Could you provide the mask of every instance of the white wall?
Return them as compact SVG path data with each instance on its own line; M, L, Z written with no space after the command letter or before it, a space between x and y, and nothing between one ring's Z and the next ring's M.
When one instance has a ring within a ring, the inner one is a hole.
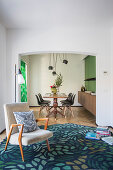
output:
M85 53L93 54L97 56L96 64L97 68L96 73L97 83L96 88L97 100L96 105L97 103L96 110L96 123L100 125L111 125L112 123L110 119L111 117L111 107L112 109L111 92L111 67L113 67L113 63L111 63L110 42L111 44L110 37L110 25L109 27L97 25L90 25L90 27L86 25L82 27L83 26L79 27L74 22L69 24L68 26L66 22L62 25L55 25L47 28L28 30L27 29L23 30L15 30L17 29L8 30L7 45L7 60L9 72L8 70L7 75L9 78L7 82L8 86L8 93L7 93L9 101L12 102L14 101L14 75L13 77L14 71L14 64L19 62L18 61L18 55L24 53L32 52L36 52L59 51L74 51L74 53L78 53L80 52L84 54ZM107 71L109 74L105 77L103 71Z
M39 55L34 55L26 57L27 56L23 56L22 59L24 61L28 64L29 71L28 76L29 74L28 81L29 87L27 88L28 94L28 99L30 106L37 106L37 101L35 95L36 94L40 93L43 95L45 95L45 93L51 93L51 88L49 87L55 83L56 76L53 76L51 71L48 70L49 62L50 58L50 54L41 54ZM63 82L61 87L60 88L60 93L66 93L68 96L68 93L72 92L72 93L76 94L76 99L74 104L75 106L79 106L80 105L78 102L78 92L81 88L82 85L84 85L85 73L84 66L84 62L83 58L85 57L84 55L70 54L65 54L69 61L67 65L63 64L58 55L57 60L56 71L58 74L61 73L63 77ZM29 58L29 64L28 61L26 62L26 58ZM63 54L60 54L60 58L62 55ZM61 100L60 98L59 101Z
M5 128L4 117L3 104L5 103L6 99L7 92L6 91L6 31L3 25L0 24L0 132L4 130Z
M111 100L112 102L113 103L113 27L111 28L111 36L110 37L111 37L111 74L110 75L111 75L111 89L112 89L112 91L111 91L111 98L109 100ZM111 107L111 112L112 113L110 117L111 120L111 126L113 126L113 107ZM113 105L113 104L112 105Z
M84 54L84 53L95 54L97 57L97 68L96 72L97 84L96 91L97 95L96 110L97 114L96 115L96 123L100 125L111 125L110 117L112 113L111 112L112 105L111 96L111 82L111 68L112 62L111 64L110 45L110 29L106 27L101 27L97 25L80 27L80 28L73 24L72 25L70 24L71 25L57 26L59 25L50 28L52 29L45 29L37 30L39 29L29 30L8 30L7 45L7 59L9 70L7 73L8 78L9 76L8 83L7 83L9 87L10 84L12 88L8 87L8 96L9 100L13 102L14 100L14 78L13 73L14 75L14 70L13 68L15 63L18 63L18 55L24 53L33 52L60 51L74 51L74 53L78 53L80 52ZM107 71L109 74L105 77L103 71Z

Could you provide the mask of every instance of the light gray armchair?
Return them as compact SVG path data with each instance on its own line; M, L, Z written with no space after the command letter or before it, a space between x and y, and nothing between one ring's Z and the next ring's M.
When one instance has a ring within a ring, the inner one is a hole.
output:
M20 148L22 159L24 162L24 157L23 152L22 145L29 145L38 142L46 140L47 146L49 151L50 151L50 147L49 145L48 138L52 137L53 135L53 133L51 131L47 130L48 120L48 118L42 118L36 119L36 122L41 121L45 121L45 127L43 131L43 129L39 129L32 132L27 133L23 133L23 129L24 125L22 124L17 124L14 116L13 112L27 112L29 111L29 107L28 103L14 103L12 104L5 104L4 107L5 118L6 130L7 140L5 148L6 151L8 143L8 142L12 144L19 145L20 147ZM18 126L21 126L21 129L19 133Z

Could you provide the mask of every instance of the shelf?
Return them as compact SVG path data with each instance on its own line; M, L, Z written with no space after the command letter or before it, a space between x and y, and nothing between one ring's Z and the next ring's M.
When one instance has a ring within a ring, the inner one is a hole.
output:
M96 79L96 77L92 78L90 78L83 80L86 81L95 81Z

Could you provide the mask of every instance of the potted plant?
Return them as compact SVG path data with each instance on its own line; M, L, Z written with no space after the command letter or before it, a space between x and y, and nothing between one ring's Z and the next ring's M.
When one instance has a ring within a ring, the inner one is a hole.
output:
M57 88L58 93L59 91L59 87L62 86L63 78L63 77L60 72L59 76L57 73L57 78L55 80L55 85Z

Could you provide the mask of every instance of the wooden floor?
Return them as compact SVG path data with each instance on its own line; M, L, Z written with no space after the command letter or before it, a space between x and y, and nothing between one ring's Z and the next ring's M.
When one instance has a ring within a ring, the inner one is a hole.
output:
M55 122L54 115L51 115L51 117L49 117L49 125L56 124L72 123L80 125L90 126L92 127L96 127L96 120L95 116L90 113L90 112L86 110L82 107L72 107L74 115L74 118L71 114L69 110L66 110L66 118L65 118L58 114L57 116L57 120ZM39 107L29 107L31 108L29 109L34 111L35 118L38 118L38 113ZM46 117L47 113L45 109L43 109L40 115L40 117ZM0 142L6 137L6 133L4 131L0 136ZM43 124L43 122L39 124L39 125Z

